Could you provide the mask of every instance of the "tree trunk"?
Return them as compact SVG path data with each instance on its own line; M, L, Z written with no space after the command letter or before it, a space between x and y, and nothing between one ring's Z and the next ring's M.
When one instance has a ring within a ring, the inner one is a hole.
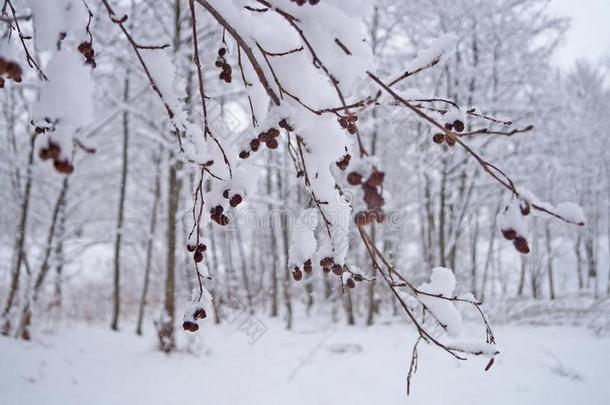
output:
M35 144L35 138L33 135L31 138L26 177L26 181L25 188L21 205L21 211L19 225L16 238L14 251L16 256L15 262L12 268L10 286L7 299L2 314L2 318L4 318L4 323L2 329L2 334L6 336L10 333L11 326L10 319L10 315L16 294L19 288L20 274L21 267L25 259L25 243L27 231L27 225L32 183L32 171L34 158Z
M554 284L553 263L552 247L551 240L551 236L550 227L547 221L545 225L547 260L547 269L549 281L549 289L550 299L553 300L555 299L555 288Z
M577 229L577 238L574 246L576 261L576 267L578 279L578 283L579 291L582 291L584 287L584 282L582 261L581 246L582 241L581 232Z
M164 311L158 327L159 345L160 350L168 353L175 349L175 280L176 260L175 256L176 246L176 226L177 214L181 189L181 182L178 178L177 174L182 166L180 161L175 161L175 157L174 153L170 151L169 156L169 164L168 193L167 208L168 212L167 221L167 235L166 276L164 294ZM175 0L174 5L174 53L178 54L181 44L181 23L182 19L181 6L181 0ZM180 134L174 134L172 136L179 136Z
M478 275L477 268L477 246L479 231L479 221L478 214L476 211L474 214L474 227L473 234L471 240L471 291L474 296L478 298L477 279Z
M62 276L64 264L64 239L65 231L66 209L66 203L64 202L60 207L59 220L59 224L57 228L56 239L57 241L54 254L55 258L55 270L54 297L50 305L50 308L55 308L59 311L62 305Z
M350 289L345 289L343 294L345 298L345 308L346 312L347 324L351 326L355 324L355 320L354 316L353 307L352 297Z
M50 266L49 259L51 255L53 242L56 232L56 228L61 208L64 203L68 188L68 175L63 180L60 192L55 204L52 215L51 222L47 236L46 245L40 270L34 284L31 298L26 301L22 310L20 321L16 336L20 337L25 340L29 340L30 336L29 327L31 323L32 308L37 302L41 288L49 271Z
M111 324L111 329L116 331L118 330L120 313L120 259L122 238L123 234L124 210L127 181L128 167L129 120L129 114L126 109L123 113L123 134L121 178L119 200L118 215L114 248L113 309ZM124 90L123 99L125 103L129 100L129 72L127 72L124 84Z
M288 207L286 203L288 199L288 185L283 183L280 171L278 170L276 175L276 179L278 188L278 193L284 203L281 215L282 229L282 238L284 254L284 264L283 292L286 311L286 329L288 330L292 329L293 315L291 296L291 289L292 275L289 266L289 248L290 250L289 219L287 213ZM283 173L288 173L287 159L286 154L283 157Z
M271 283L271 308L270 317L278 317L278 293L277 254L276 256L277 250L276 246L277 244L272 214L273 210L273 206L269 203L268 208L268 226L270 238L270 246L272 266L272 270L271 274L272 278ZM273 195L272 178L271 167L272 159L271 154L268 154L267 183L267 194L271 199Z
M521 268L519 281L518 290L518 296L522 296L524 291L525 285L525 279L527 267L527 260L525 256L521 255Z
M236 244L237 242L240 258L240 265L241 269L242 281L246 297L249 313L252 314L254 313L253 300L249 277L248 276L248 263L245 252L242 239L240 232L236 232Z
M167 239L166 274L164 296L164 310L160 323L159 332L159 349L167 353L171 352L175 347L175 281L176 259L175 257L177 236L176 231L176 224L181 184L177 176L177 173L181 166L179 162L174 162L174 154L170 152L170 160L167 210L168 208L167 231Z
M149 286L150 273L152 265L152 255L153 251L155 230L156 230L158 206L160 201L160 179L161 175L160 171L161 165L161 160L159 156L156 163L157 169L155 180L155 184L153 194L153 202L146 248L145 268L143 285L138 310L138 316L136 330L136 335L142 335L143 331L143 322L147 297Z

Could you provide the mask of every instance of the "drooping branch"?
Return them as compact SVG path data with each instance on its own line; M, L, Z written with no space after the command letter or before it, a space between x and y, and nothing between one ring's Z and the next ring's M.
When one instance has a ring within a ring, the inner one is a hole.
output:
M257 75L258 78L261 84L275 105L280 105L280 99L270 85L261 66L255 56L252 49L232 25L206 0L195 0L206 9L219 24L234 38L238 45L243 50Z
M377 75L367 71L368 76L384 91L395 100L413 112L421 118L443 133L448 138L457 143L471 156L476 160L489 175L518 198L522 198L513 181L500 169L483 158L462 140L460 139L460 135L449 129L421 110L402 97L381 80ZM540 205L530 202L532 208L570 224L584 226L584 223L576 222ZM520 132L525 132L531 130L530 126Z
M16 10L10 0L4 0L4 4L2 8L2 15L5 21L7 21L12 28L13 22L18 34L19 39L26 56L26 60L29 66L37 71L41 79L48 82L48 78L32 55L25 41L32 38L23 34L19 21L25 19L17 15ZM7 7L11 13L11 17L7 17Z

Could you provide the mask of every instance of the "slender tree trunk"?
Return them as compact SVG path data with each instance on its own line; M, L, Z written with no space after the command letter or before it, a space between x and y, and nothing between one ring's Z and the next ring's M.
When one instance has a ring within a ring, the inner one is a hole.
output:
M176 244L177 240L176 231L177 214L181 189L181 182L177 175L181 168L181 163L175 159L174 153L170 151L169 158L168 189L167 211L167 234L166 277L165 281L163 313L158 330L159 342L159 349L167 353L175 349L175 296ZM182 19L181 6L181 0L174 0L174 53L178 54L181 43L181 23ZM179 134L172 134L176 136Z
M485 297L486 287L488 279L488 275L492 264L494 253L494 248L495 240L497 232L496 228L497 226L497 217L499 213L502 206L502 200L500 199L496 207L493 218L489 233L489 240L483 273L483 279L481 288L480 293L480 299L483 301ZM522 277L524 276L522 273ZM523 273L523 267L522 270Z
M607 242L608 254L607 263L608 269L607 278L608 276L607 284L606 295L610 297L610 160L606 153L606 158L604 163L606 178L606 194L607 226Z
M366 325L371 326L374 322L374 315L378 312L376 297L376 284L377 268L371 264L371 275L373 279L368 285L367 294L367 306ZM374 55L377 55L379 48L379 9L376 5L373 11L373 15L371 23L370 37L371 41L371 48ZM373 108L372 115L373 129L371 138L370 151L371 156L375 156L377 152L378 129L377 110ZM354 318L352 302L352 298L349 291L347 290L346 305L348 324L354 325ZM371 228L371 238L374 245L377 241L376 227L372 223Z
M54 297L50 305L50 308L54 308L61 309L62 303L62 278L64 263L64 240L65 232L66 210L66 203L64 202L60 207L60 211L59 215L60 217L57 229L56 239L57 241L54 254L55 258L55 268Z
M574 247L575 254L576 260L576 268L577 272L578 282L579 291L582 291L584 287L583 266L582 265L583 263L581 251L581 247L582 241L581 232L577 230L577 236Z
M519 282L518 289L518 296L522 296L524 291L525 285L525 281L527 266L527 260L522 254L521 256L521 266Z
M207 263L208 269L212 268L216 271L219 266L219 262L214 227L210 226L208 233L210 240L210 246L211 256L210 254L211 263ZM214 311L214 320L215 324L219 324L221 321L220 314L220 310L222 303L221 296L221 292L215 287L210 288L210 293L212 297L212 304ZM204 260L208 261L208 255L204 255Z
M146 247L146 253L143 285L138 310L138 314L136 330L136 335L142 335L143 331L143 322L149 285L151 266L152 268L152 256L154 243L154 239L157 221L157 213L160 200L160 196L161 192L160 188L161 166L161 160L159 156L156 163L157 169L155 180L155 184L153 194L153 201L149 226L149 230Z
M52 250L54 237L56 233L56 227L59 219L61 208L64 203L68 188L68 175L63 180L60 192L55 204L51 218L51 222L47 236L46 245L40 270L34 284L31 298L26 301L22 310L20 321L16 336L20 337L25 340L30 340L30 335L29 329L31 322L32 308L37 302L43 284L50 268L50 264L49 260Z
M349 326L355 325L355 321L353 307L352 295L350 290L346 289L344 293L345 300L345 304L347 323Z
M446 159L443 159L443 171L441 175L441 183L439 203L440 204L439 213L439 228L438 226L439 254L440 266L445 267L446 263L445 229L446 217L446 187L447 177L446 168L447 164Z
M288 330L292 329L293 317L291 290L292 275L289 266L289 254L290 244L289 240L290 236L289 231L289 220L287 212L288 207L286 203L288 199L288 185L283 183L280 171L278 170L276 175L276 179L278 187L278 193L284 203L281 215L284 262L283 292L286 311L286 329ZM283 157L283 168L282 173L288 173L287 159L286 154Z
M249 313L252 314L254 313L253 300L251 287L250 282L248 275L248 263L242 239L240 232L235 232L236 240L238 247L240 258L240 265L241 269L242 281L244 289L246 296Z
M120 258L123 233L124 219L124 211L127 181L128 167L129 122L129 114L126 109L123 113L123 134L121 178L119 200L118 215L114 248L113 304L113 310L111 324L111 329L117 331L119 327L120 307ZM129 72L127 72L124 84L124 90L123 99L125 103L129 100Z
M11 329L10 316L16 294L19 288L20 275L21 267L25 259L25 243L27 231L27 225L31 192L32 184L32 171L34 158L35 144L35 138L33 135L31 139L29 152L25 188L21 205L21 211L19 225L17 233L14 252L16 259L12 268L10 286L6 302L2 314L2 318L4 318L4 323L2 327L2 335L9 335Z
M545 229L547 257L547 269L549 281L549 289L550 299L553 300L555 299L555 290L553 268L553 258L552 251L551 236L550 227L547 221L545 225Z
M478 275L477 266L477 247L479 231L479 221L478 216L476 211L475 213L474 224L474 228L472 237L471 242L471 291L474 296L478 298L477 279Z
M271 294L271 311L270 316L274 317L278 316L278 279L277 268L278 264L277 255L277 245L275 232L272 213L273 211L273 207L270 203L268 206L268 226L270 238L270 246L272 266ZM270 153L268 156L267 183L267 195L271 197L273 195L272 178L271 168L272 158Z
M171 352L175 347L175 288L176 254L176 224L181 184L177 176L180 166L179 162L174 162L174 155L170 152L170 166L169 171L167 213L168 217L167 222L167 237L166 274L164 294L164 312L160 323L159 334L160 343L159 348L165 352Z

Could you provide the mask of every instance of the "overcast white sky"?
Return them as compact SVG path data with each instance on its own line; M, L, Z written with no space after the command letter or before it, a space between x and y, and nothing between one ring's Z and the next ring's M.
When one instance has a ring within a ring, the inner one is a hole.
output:
M554 13L572 18L571 27L567 36L567 40L558 53L557 60L563 67L570 67L576 59L583 58L595 63L605 57L610 58L610 0L549 0L550 8Z

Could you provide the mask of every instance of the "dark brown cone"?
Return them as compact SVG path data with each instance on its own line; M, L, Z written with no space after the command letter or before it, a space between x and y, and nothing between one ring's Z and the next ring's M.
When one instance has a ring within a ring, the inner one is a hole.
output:
M502 229L502 233L504 238L507 240L512 241L516 239L517 237L517 232L513 229Z
M268 148L272 150L277 149L279 145L276 139L272 138L270 139L268 139L266 143L267 148Z
M237 207L238 205L242 203L243 199L242 199L241 195L237 194L233 196L232 196L229 202L230 206L233 208Z
M182 326L185 331L194 332L196 332L199 328L199 326L197 324L197 323L189 321L184 321Z
M311 259L309 259L304 263L303 268L304 272L307 273L311 273L313 269L312 263Z
M320 266L324 268L330 268L334 263L334 259L331 257L324 257L320 262Z
M444 143L445 139L445 135L441 133L438 133L434 135L432 139L433 139L433 142L437 144L441 144Z
M522 237L517 237L513 242L514 245L517 251L522 254L527 254L531 251L530 250L528 243L526 239Z
M460 120L456 120L453 122L453 126L455 130L455 131L459 132L463 132L465 128L464 123Z
M360 185L362 182L362 177L359 173L355 172L350 172L347 177L347 181L350 185L355 186Z

